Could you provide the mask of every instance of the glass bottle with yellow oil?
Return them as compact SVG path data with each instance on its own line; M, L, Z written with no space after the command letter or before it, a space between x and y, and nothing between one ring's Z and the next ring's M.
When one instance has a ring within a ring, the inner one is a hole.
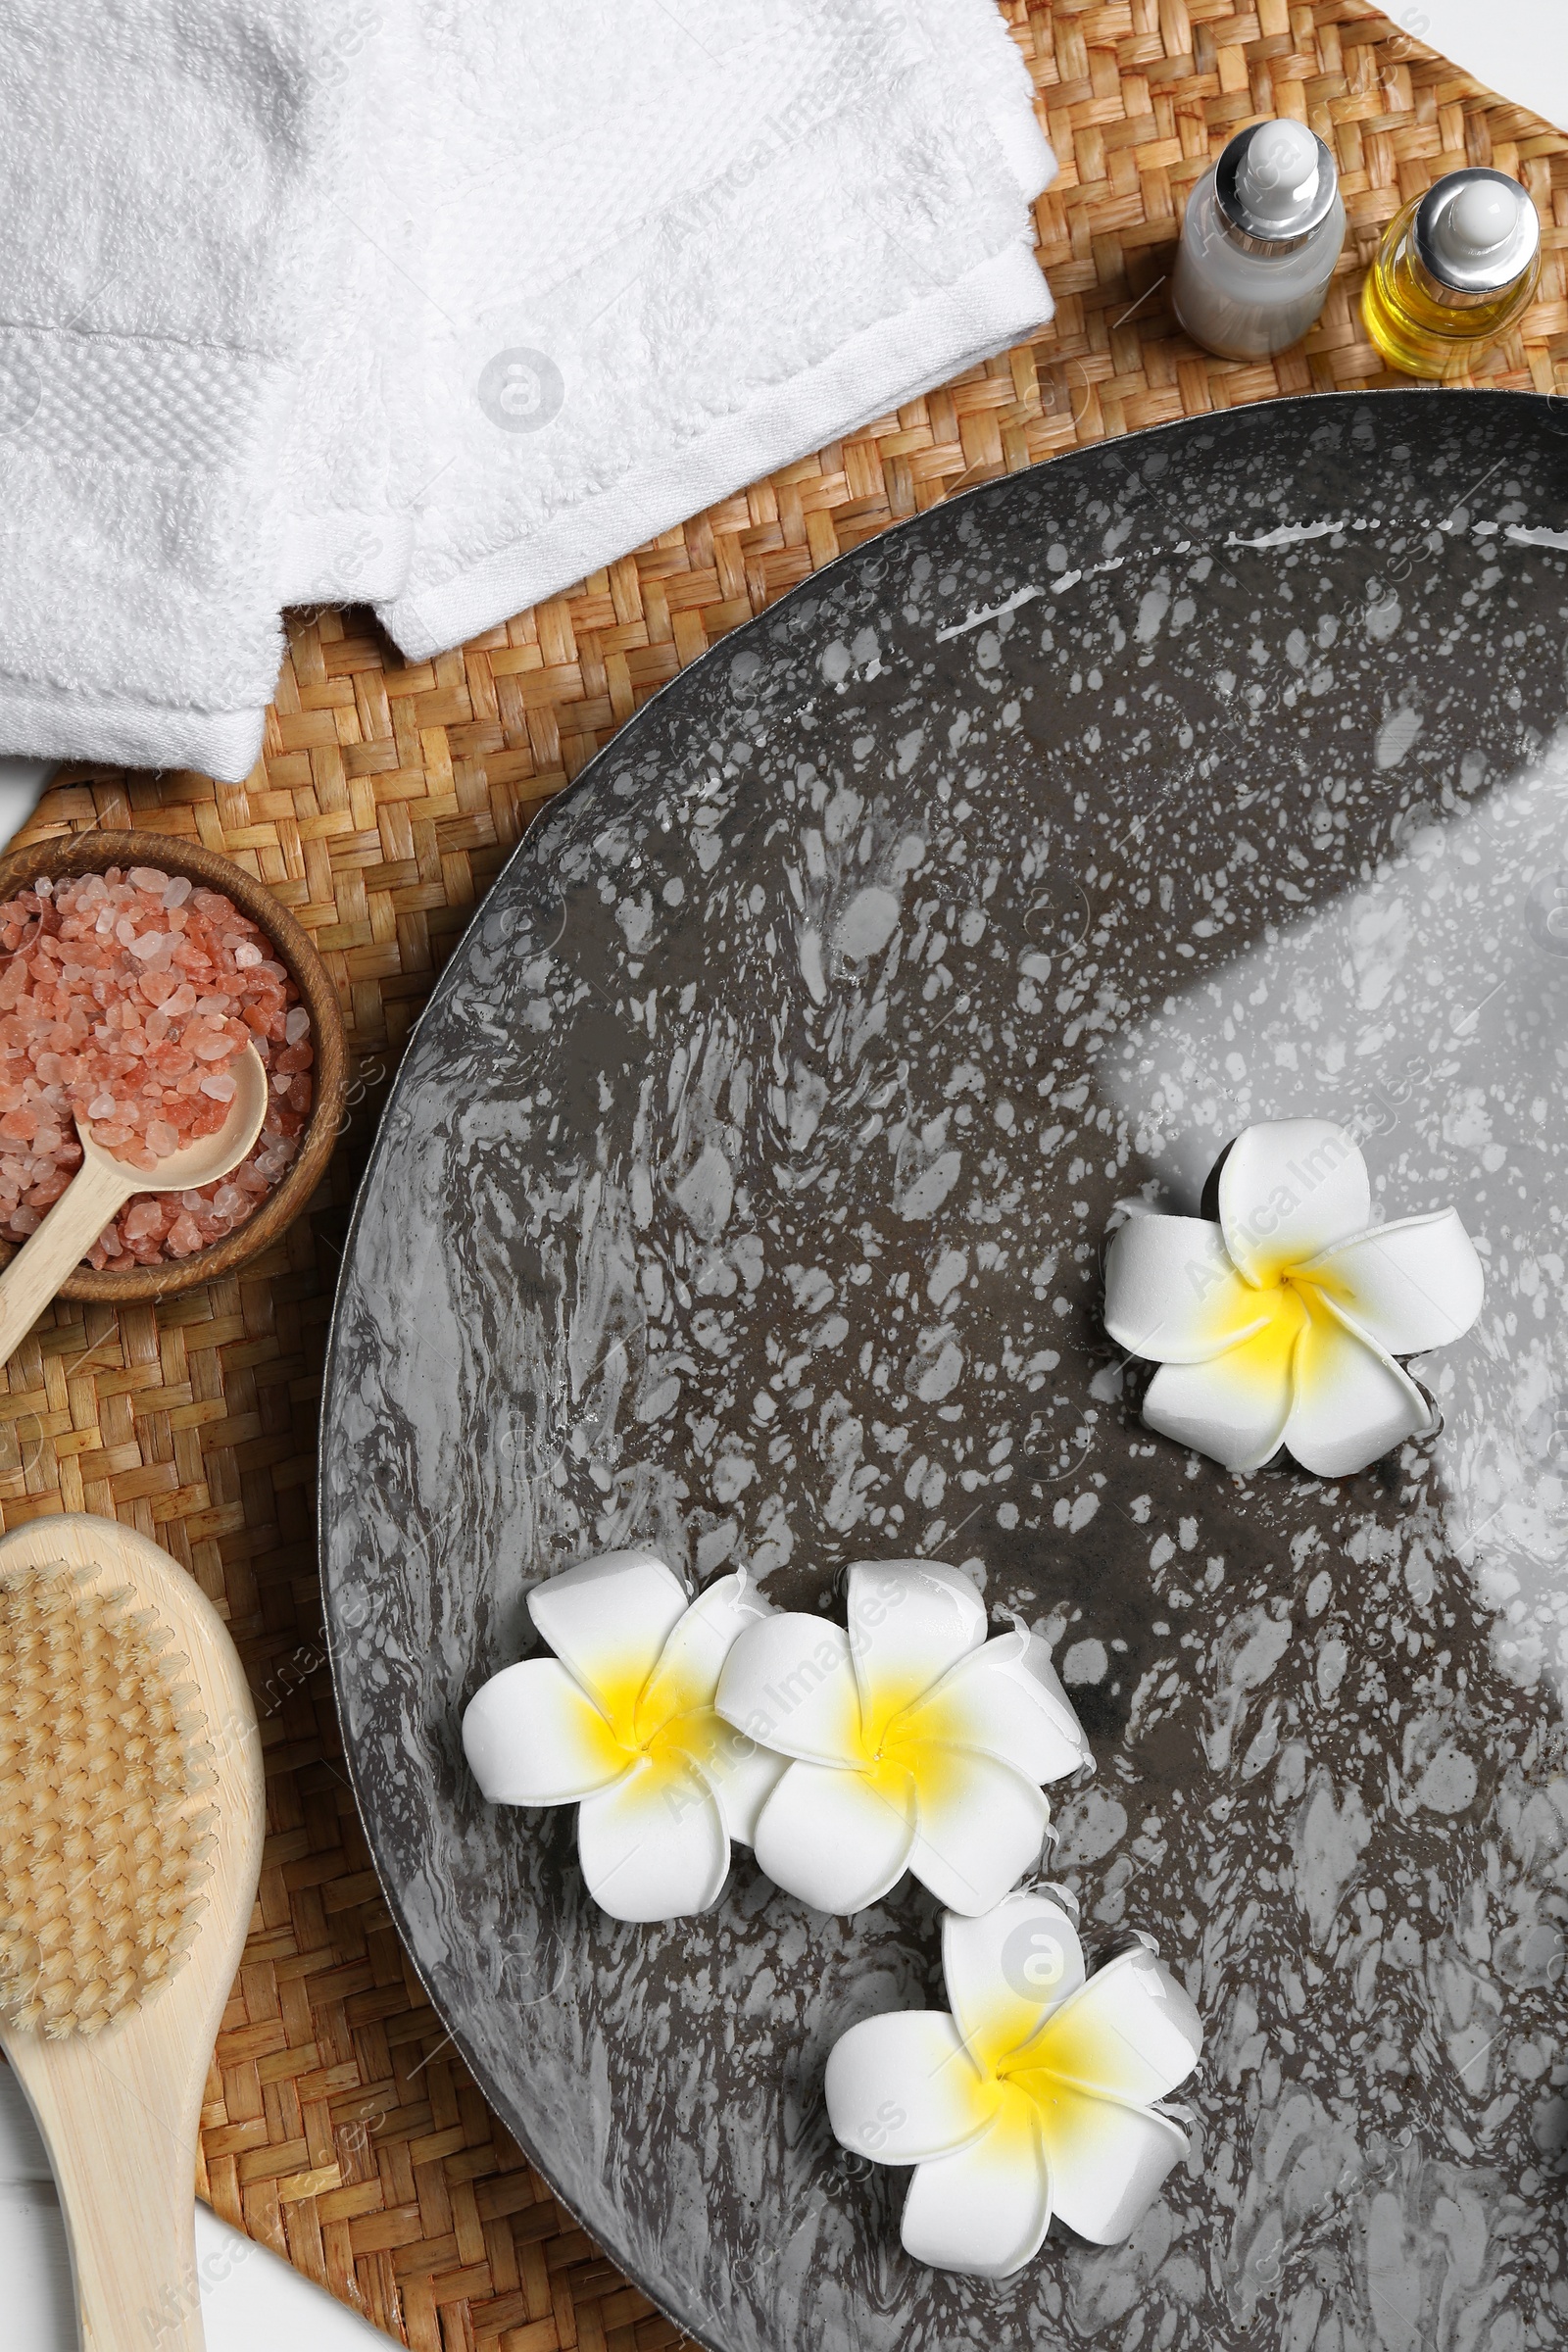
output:
M1505 173L1473 167L1447 175L1398 213L1385 230L1377 257L1362 289L1362 314L1368 332L1390 367L1415 376L1446 382L1470 374L1484 355L1520 318L1534 297L1540 270L1541 222L1528 192Z

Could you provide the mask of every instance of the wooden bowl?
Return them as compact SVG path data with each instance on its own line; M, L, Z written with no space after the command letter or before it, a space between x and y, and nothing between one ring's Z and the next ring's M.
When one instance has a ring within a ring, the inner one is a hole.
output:
M335 988L306 932L269 890L235 863L192 842L155 832L94 830L50 838L13 850L0 859L0 903L9 900L41 876L63 879L135 866L154 867L228 897L270 940L312 1018L314 1104L297 1155L276 1187L242 1226L187 1258L125 1270L96 1270L82 1263L62 1285L60 1295L70 1299L117 1302L158 1298L225 1276L269 1248L304 1207L320 1180L335 1142L343 1108L346 1052L344 1025Z

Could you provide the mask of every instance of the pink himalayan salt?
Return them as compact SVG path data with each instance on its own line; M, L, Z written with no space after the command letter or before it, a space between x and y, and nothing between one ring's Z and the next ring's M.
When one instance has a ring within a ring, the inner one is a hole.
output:
M313 1101L308 1013L265 934L224 897L151 867L51 883L45 877L0 908L0 1234L19 1241L34 1230L81 1162L75 1117L91 1118L96 1139L130 1164L154 1174L161 1159L220 1126L234 1093L230 1064L252 1043L271 1076L267 1121L248 1160L221 1183L175 1195L138 1195L101 1236L88 1256L94 1267L125 1267L192 1255L251 1216L296 1155Z

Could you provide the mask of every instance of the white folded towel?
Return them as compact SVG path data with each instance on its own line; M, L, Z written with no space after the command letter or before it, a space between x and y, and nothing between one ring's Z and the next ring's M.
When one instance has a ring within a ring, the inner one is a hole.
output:
M301 0L0 0L0 483L5 543L0 567L0 752L201 766L234 778L254 762L281 651L279 464L309 315L302 299L345 152L353 150L359 53L379 16L379 0L324 9Z
M1031 332L1051 316L1028 206L1054 172L1022 65L992 0L367 0L315 17L306 0L1 0L0 436L15 564L0 575L0 750L196 767L237 781L254 761L275 675L280 603L371 600L404 650L422 657L493 625L699 510ZM46 215L56 185L70 189L70 238L52 234ZM84 127L95 166L74 184L68 165Z
M711 503L1030 332L1051 315L1027 209L1054 169L1033 116L1027 74L991 0L611 0L585 14L579 0L521 10L424 0L436 136L425 145L428 290L434 297L432 434L406 590L379 608L391 635L412 656L431 655L494 625Z

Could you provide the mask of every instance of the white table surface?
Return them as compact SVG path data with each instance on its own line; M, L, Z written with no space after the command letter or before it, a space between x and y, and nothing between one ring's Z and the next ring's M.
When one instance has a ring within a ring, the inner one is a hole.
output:
M30 814L47 779L53 770L53 763L0 756L0 843L7 843Z
M1459 65L1494 90L1568 131L1568 11L1561 0L1381 0L1393 23Z
M6 2304L4 2334L8 2352L77 2352L64 2227L43 2148L11 2072L0 2064L0 2285ZM209 2352L365 2352L387 2341L267 2251L233 2232L198 2203L197 2253ZM1446 55L1494 88L1568 130L1568 0L1384 0L1396 24ZM0 841L8 840L29 812L51 768L46 763L0 758Z

